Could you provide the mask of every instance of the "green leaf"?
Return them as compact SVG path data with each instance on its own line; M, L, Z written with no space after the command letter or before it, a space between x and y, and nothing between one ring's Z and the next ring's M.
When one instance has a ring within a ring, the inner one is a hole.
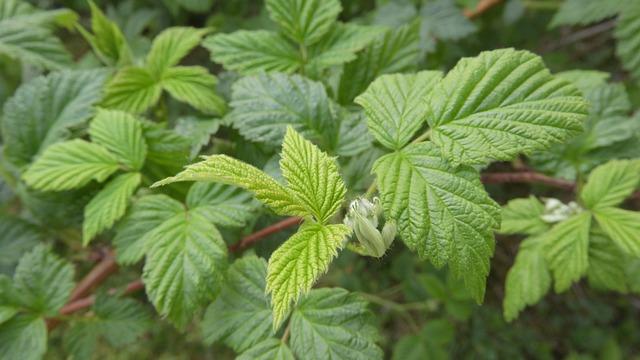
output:
M334 24L342 8L339 0L266 0L266 7L271 18L280 25L285 35L303 46L308 46L321 40Z
M233 109L228 118L244 137L255 142L262 142L278 147L282 142L288 125L292 126L305 137L318 143L323 149L335 149L340 124L323 85L298 75L288 75L277 73L271 73L242 78L234 84L231 105Z
M45 238L45 236L38 227L22 219L9 215L0 215L0 274L12 274L15 266L22 255L30 250Z
M208 345L218 341L222 341L236 352L241 353L266 340L273 334L271 309L268 298L265 294L267 267L266 261L255 256L248 256L237 260L232 264L228 272L225 284L219 296L208 308L203 319L202 325L204 340Z
M232 186L216 183L195 183L190 189L187 195L186 204L189 209L193 209L205 217L211 222L217 225L225 227L242 227L247 225L250 219L255 216L256 204L251 194L238 188Z
M114 223L124 215L128 206L130 199L140 184L141 180L141 173L127 173L118 176L109 182L85 207L83 227L83 245L86 246L95 236L112 227Z
M180 117L176 122L176 125L174 129L177 133L189 139L191 143L191 158L195 158L199 154L203 147L207 146L210 142L212 137L218 130L222 122L220 119L208 119L192 116Z
M143 137L141 123L133 116L122 111L103 110L99 110L96 116L92 121L90 125L89 132L92 142L105 148L119 159L117 160L133 170L140 170L143 166L147 151L146 144Z
M566 0L561 5L558 11L556 12L549 25L551 27L555 27L563 25L586 25L600 21L607 18L615 16L621 10L627 1L625 0L609 0L605 1L597 0Z
M21 258L14 274L14 287L19 294L19 298L22 305L35 313L51 316L56 315L58 311L66 302L74 285L73 279L74 269L67 261L57 256L46 245L39 245Z
M424 99L436 82L442 78L442 74L437 71L423 71L416 74L408 75L397 74L380 76L371 84L365 92L356 98L355 102L363 107L367 115L369 128L379 142L390 149L397 150L405 146L413 137L416 132L424 125L426 118L426 112L424 106Z
M513 266L511 268L507 274L505 286L505 295L503 303L504 316L507 321L511 321L517 318L519 313L527 306L536 304L549 290L551 285L551 276L544 255L543 249L544 241L544 237L531 237L524 240L521 244Z
M300 297L308 292L319 277L327 271L330 263L342 247L345 239L350 233L351 229L344 225L339 224L331 225L323 225L315 223L305 222L294 235L290 238L273 253L269 260L267 278L267 293L271 293L271 301L273 309L273 328L277 329L287 317L292 307L292 303L296 303Z
M109 296L99 295L92 308L93 316L82 318L72 322L71 328L65 333L64 342L65 349L77 359L91 358L95 354L98 342L103 339L112 346L118 350L135 342L151 326L151 316L144 306L132 299L125 299Z
M636 160L613 160L598 167L591 172L587 183L580 192L580 196L585 206L590 209L596 210L616 206L632 194L640 182L640 161Z
M135 263L141 259L145 254L147 250L147 240L151 231L158 227L163 223L176 215L184 211L184 206L179 202L165 195L149 195L142 197L133 203L126 217L118 225L116 229L117 232L113 242L116 248L116 256L118 263L126 265Z
M120 166L114 156L101 146L79 139L69 141L52 145L46 150L24 174L23 178L28 185L36 189L46 191L59 191L77 188L85 185L92 180L102 182L113 173L118 170Z
M248 164L224 155L207 156L204 161L187 166L185 170L172 177L163 180L154 184L154 187L180 181L200 181L217 182L237 186L248 190L255 194L256 198L268 206L280 215L307 216L308 212L291 191L262 171Z
M282 35L272 32L263 30L253 31L240 30L229 34L217 34L206 38L202 45L209 50L213 61L223 65L225 69L235 71L247 75L262 71L267 72L275 71L289 73L295 72L301 65L300 54Z
M238 360L294 360L295 358L286 343L279 339L269 338L255 345L244 352L237 357Z
M63 140L69 137L69 128L84 124L93 114L93 104L99 100L107 72L103 70L85 70L81 71L65 71L52 73L46 76L40 76L21 86L5 104L2 119L2 129L4 148L4 154L7 160L18 167L23 167L31 163L32 159L50 145Z
M148 250L143 273L143 279L148 296L161 316L165 316L178 327L183 327L190 321L195 311L213 298L220 289L227 263L227 248L219 232L207 219L195 212L183 212L166 221L153 230L152 235L148 235Z
M308 296L302 299L294 311L291 320L291 335L290 344L293 351L299 358L330 359L383 359L383 352L375 343L378 337L372 314L367 310L367 302L355 294L350 294L346 290L337 288L324 288L311 291Z
M358 25L347 23L336 23L322 40L312 46L308 49L309 64L307 66L317 71L333 66L338 65L354 60L356 57L356 53L364 48L383 33L385 29L381 27L367 26Z
M630 1L620 14L614 33L616 41L616 54L620 59L625 69L631 73L636 82L640 81L640 4ZM622 0L617 0L620 2L625 2Z
M47 346L47 330L45 322L42 318L29 315L19 315L0 325L0 354L3 354L3 359L10 360L36 360L40 359L44 356Z
M177 66L168 69L163 73L162 82L162 86L173 97L180 101L188 103L203 113L224 115L226 108L225 101L216 94L216 87L217 81L216 77L209 73L206 68L199 66Z
M549 224L542 220L541 216L545 213L545 205L534 196L529 197L511 200L507 205L503 207L502 216L502 220L500 232L506 234L515 234L520 233L530 235L539 234L545 232L550 228Z
M367 126L365 114L361 111L355 112L351 112L341 108L341 116L340 127L337 144L335 149L335 153L340 156L351 157L362 153L366 150L372 149L373 138Z
M99 7L95 5L93 1L89 2L91 13L91 26L92 34L87 31L81 26L77 26L77 28L90 45L102 62L108 65L129 65L132 60L132 54L126 39L117 24L106 17Z
M187 138L179 134L175 130L165 128L166 125L162 125L150 122L143 122L143 133L148 148L146 160L143 172L148 175L153 179L160 179L178 172L189 162L190 156L191 141Z
M449 320L439 319L435 319L429 321L417 335L410 335L402 337L394 346L392 360L407 360L440 359L445 360L451 357L448 346L454 337L454 328Z
M111 79L106 88L102 106L109 108L135 113L143 112L157 103L162 92L162 88L158 79L145 69L137 67L125 67L116 73L115 77Z
M434 37L439 40L458 40L464 38L478 30L474 23L464 16L462 11L456 5L454 1L450 0L436 0L425 4L420 11L420 16L422 20L421 28L421 32L428 34L429 37Z
M178 64L180 60L188 54L194 48L198 46L203 37L211 30L207 29L198 29L191 27L171 27L161 32L158 36L154 38L151 48L146 59L146 68L153 74L157 76L164 73L168 68Z
M625 253L636 257L640 257L640 212L636 212L632 211L615 208L599 208L594 211L595 218L602 229L615 244Z
M386 32L368 46L359 54L355 60L345 64L338 86L336 98L340 104L346 105L351 104L354 98L366 90L370 83L379 76L383 74L396 73L411 71L416 69L420 53L419 22L413 22L404 26Z
M572 283L577 281L587 272L588 266L589 232L591 225L591 216L589 212L582 212L554 226L550 231L543 235L545 257L554 277L556 294L562 292L568 289Z
M589 266L587 274L589 282L589 285L597 289L608 289L624 293L628 292L626 269L628 262L625 254L609 239L605 237L592 234L589 246Z
M312 214L319 223L326 223L337 212L343 202L346 191L339 170L336 159L328 156L309 141L305 139L292 128L288 127L284 140L280 164L283 176L287 180L288 188L304 206L308 213Z
M18 309L11 306L8 306L0 305L0 325L9 320L18 312Z
M500 216L500 208L486 193L480 181L478 173L475 169L465 166L454 167L443 158L439 150L432 143L419 143L407 146L402 150L384 156L377 160L373 169L377 177L386 218L397 221L400 236L410 249L418 253L420 258L428 259L439 267L448 262L451 269L456 276L463 279L466 286L478 303L482 300L494 245L493 230L499 228Z
M573 85L563 80L554 78L546 68L540 57L529 52L509 49L482 52L478 57L462 59L432 91L428 101L429 111L428 121L431 128L431 139L440 147L447 158L456 163L485 164L493 160L510 160L518 154L547 149L551 144L560 143L582 130L582 123L587 112L587 104Z

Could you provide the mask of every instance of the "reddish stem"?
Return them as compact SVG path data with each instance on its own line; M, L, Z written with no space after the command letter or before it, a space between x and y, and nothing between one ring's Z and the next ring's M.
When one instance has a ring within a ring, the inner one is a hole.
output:
M294 226L300 223L302 219L298 217L290 217L269 226L243 238L240 242L229 246L229 252L235 252L243 250L251 246L255 243L264 238L270 235Z
M503 0L480 0L475 9L465 9L463 13L467 18L472 19L479 16L494 6L499 4Z
M481 179L483 183L488 184L515 183L538 183L571 191L575 190L575 183L567 180L553 178L540 173L529 171L524 171L522 172L487 173L481 174Z

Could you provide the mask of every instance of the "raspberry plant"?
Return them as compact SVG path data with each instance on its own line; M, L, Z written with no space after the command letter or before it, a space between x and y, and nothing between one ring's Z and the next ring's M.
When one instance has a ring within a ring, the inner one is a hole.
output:
M443 0L401 1L265 0L264 4L183 0L153 5L127 0L108 6L70 2L74 9L41 9L21 0L0 0L0 89L2 141L0 243L0 358L13 359L124 357L150 358L181 353L190 358L291 359L418 359L460 357L546 358L592 354L623 357L638 349L637 294L640 290L640 219L636 192L640 182L638 94L640 7L634 1ZM616 39L597 59L580 59L582 49L563 50L570 60L549 53L592 36ZM569 36L532 52L532 42L558 26ZM579 342L587 332L622 323L621 330L598 333L603 340ZM600 307L616 314L618 320L604 319ZM544 33L530 36L519 23ZM575 331L568 340L556 340L567 331ZM547 345L532 348L528 337Z

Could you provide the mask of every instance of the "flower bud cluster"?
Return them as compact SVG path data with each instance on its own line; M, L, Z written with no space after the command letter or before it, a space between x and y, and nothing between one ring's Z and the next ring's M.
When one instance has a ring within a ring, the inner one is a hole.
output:
M367 199L362 198L354 200L350 205L344 220L345 225L351 227L359 243L354 249L363 255L375 257L382 257L393 242L397 231L396 225L394 221L386 221L381 231L378 229L379 223L379 219L382 214L382 208L378 198L374 198L371 202Z

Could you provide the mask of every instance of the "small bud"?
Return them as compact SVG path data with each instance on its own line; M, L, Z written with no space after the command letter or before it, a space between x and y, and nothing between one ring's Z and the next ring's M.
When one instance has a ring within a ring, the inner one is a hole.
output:
M355 235L358 240L361 250L359 252L365 255L376 257L382 257L393 241L395 237L396 229L395 223L391 222L387 222L384 227L382 233L377 229L378 225L378 218L381 211L381 207L377 198L374 198L372 202L366 199L356 199L350 205L349 210L344 220L344 224L352 228Z
M540 216L542 220L548 223L555 223L563 221L574 215L583 211L583 209L575 202L571 202L567 204L562 203L559 199L552 198L545 199L545 209L544 214Z

